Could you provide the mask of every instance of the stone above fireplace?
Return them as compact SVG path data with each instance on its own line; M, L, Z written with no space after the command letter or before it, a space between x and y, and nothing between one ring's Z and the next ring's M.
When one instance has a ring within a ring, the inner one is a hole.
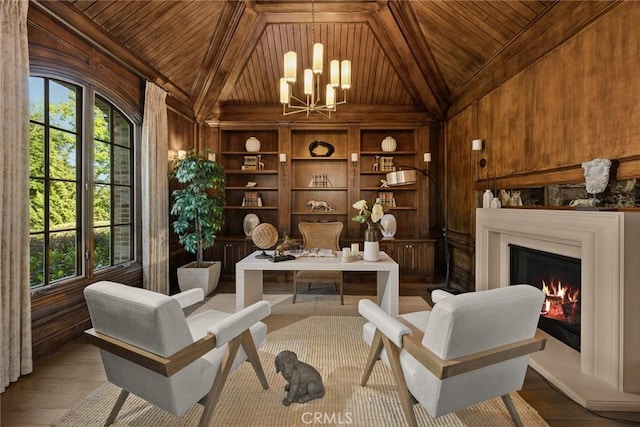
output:
M548 335L547 348L531 357L531 366L553 384L582 406L593 410L640 411L640 235L640 213L625 212L521 209L478 209L476 213L476 291L509 285L509 244L581 259L581 295L582 307L581 352L577 351Z

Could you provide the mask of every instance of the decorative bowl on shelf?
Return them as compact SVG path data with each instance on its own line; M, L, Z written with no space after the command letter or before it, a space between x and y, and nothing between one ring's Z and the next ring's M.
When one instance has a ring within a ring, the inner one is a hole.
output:
M245 145L246 151L251 152L258 152L260 149L261 143L256 137L252 136L246 140Z
M384 152L392 152L396 150L397 146L397 142L393 137L389 136L388 136L383 139L383 140L381 144L381 147Z
M329 157L333 154L335 149L333 145L329 143L324 141L315 140L310 143L309 148L310 155L313 157Z

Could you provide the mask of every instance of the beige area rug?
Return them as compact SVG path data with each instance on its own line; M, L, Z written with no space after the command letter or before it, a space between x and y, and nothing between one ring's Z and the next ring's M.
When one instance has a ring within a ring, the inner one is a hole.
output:
M303 295L292 305L290 295L265 295L272 304L272 313L266 320L269 330L266 344L258 351L270 386L269 390L263 390L250 364L244 364L230 375L215 411L211 426L279 426L340 425L371 427L405 426L406 423L389 369L381 363L377 364L366 387L359 385L368 350L362 339L362 326L364 321L357 313L357 302L362 296L345 296L345 305L340 307L339 300L326 295ZM284 349L296 352L299 358L317 368L322 375L326 390L324 398L303 404L293 404L288 407L283 406L285 380L275 372L274 361L277 354ZM413 406L420 426L447 426L496 427L513 425L502 402L499 398L435 419L431 418L420 405ZM178 418L131 395L116 420L115 426L196 426L203 408L196 406L182 417ZM119 388L106 383L52 426L101 426L118 396ZM547 426L544 420L515 392L512 397L525 426ZM235 294L220 294L205 302L197 311L212 308L233 312L235 305ZM400 312L406 312L427 309L428 305L420 297L400 297Z

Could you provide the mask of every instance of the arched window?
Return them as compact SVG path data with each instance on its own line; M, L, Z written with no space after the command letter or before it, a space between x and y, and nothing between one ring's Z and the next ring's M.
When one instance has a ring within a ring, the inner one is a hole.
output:
M88 109L83 105L84 93L81 86L45 77L30 77L30 209L31 285L32 289L57 283L80 276L90 276L94 270L106 268L131 261L134 257L133 124L117 109L103 97L96 95ZM88 133L85 128L94 130Z

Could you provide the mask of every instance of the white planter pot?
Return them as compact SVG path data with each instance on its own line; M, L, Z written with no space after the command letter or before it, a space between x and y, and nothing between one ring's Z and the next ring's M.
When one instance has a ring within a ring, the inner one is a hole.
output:
M259 140L255 137L251 136L253 137L248 138L245 143L245 147L248 152L257 152L260 150L261 144Z
M190 289L199 288L203 289L205 297L214 291L218 284L221 270L221 261L208 261L203 264L204 266L200 268L196 267L197 263L195 261L177 269L178 284L181 291L185 291Z

